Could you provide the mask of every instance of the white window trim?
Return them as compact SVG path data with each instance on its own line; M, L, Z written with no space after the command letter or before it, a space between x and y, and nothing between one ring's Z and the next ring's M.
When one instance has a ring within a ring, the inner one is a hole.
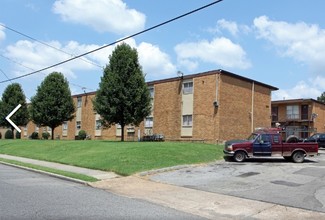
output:
M76 121L76 130L81 130L81 121ZM79 124L79 125L78 126L78 124ZM78 129L78 127L79 127L79 128Z
M193 89L194 85L193 81L185 81L182 86L183 94L193 94Z
M95 123L95 130L101 130L102 129L102 125L100 120L96 120Z
M77 108L80 108L82 105L82 97L80 96L78 97L77 98Z
M185 127L192 127L193 125L193 115L183 115L182 118L182 126Z
M286 108L286 114L288 119L299 119L300 117L300 112L299 105L288 105Z
M67 130L68 130L68 123L66 120L64 123L63 121L62 128L64 131Z
M145 128L153 128L153 117L147 117L145 120Z
M148 88L149 90L151 100L152 98L153 100L154 96L155 92L154 87L150 87Z

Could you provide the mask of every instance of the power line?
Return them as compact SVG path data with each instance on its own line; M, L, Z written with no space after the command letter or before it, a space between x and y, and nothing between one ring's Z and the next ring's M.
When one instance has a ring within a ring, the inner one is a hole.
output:
M35 69L34 69L16 61L1 54L0 53L0 57L2 57L10 61L11 62L12 62L23 67L32 71L35 71ZM71 82L68 83L77 87L79 87L83 90L87 89L88 90L93 90L93 89L85 87L86 86L82 86ZM5 75L9 82L10 81L12 84L12 79L9 79L7 75L0 69L1 72ZM45 75L46 75L43 71L42 73Z
M72 58L68 59L52 65L36 71L16 77L9 79L14 80L32 75L45 70L58 66L76 59L92 53L113 45L126 40L128 39L144 33L157 28L189 15L209 7L222 1L224 0L218 0L208 4L196 9L181 15L166 21L151 27L144 30L128 36L116 41L111 43L107 45L102 46L98 48L87 52L76 56ZM9 80L5 80L0 82L1 83L3 83L9 81Z
M5 25L0 23L0 27L1 26L9 30L25 37L41 44L51 48L68 55L74 57L76 56L73 54L71 54L61 49L55 47L49 44L42 41L36 39L28 35L16 30ZM98 67L103 68L101 65L100 67L100 65L88 60L81 57L78 58L81 59L83 61Z
M3 73L4 76L12 83L12 82L2 69L0 67L0 72Z

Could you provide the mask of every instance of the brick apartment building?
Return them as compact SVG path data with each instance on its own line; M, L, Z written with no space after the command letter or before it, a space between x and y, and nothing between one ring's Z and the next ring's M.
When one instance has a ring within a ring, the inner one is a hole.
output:
M275 123L280 123L281 127L285 127L286 138L290 135L294 135L303 138L307 138L312 134L316 132L325 132L325 104L316 100L312 99L294 99L290 100L286 100L272 101L272 125L275 126Z
M138 140L138 137L142 137L147 135L158 134L164 135L166 140L182 140L203 141L215 143L220 143L226 140L246 137L257 127L271 127L271 92L278 88L222 70L215 70L206 72L160 80L147 82L152 99L152 111L151 115L144 119L143 123L138 127L130 126L126 126L125 131L125 140ZM120 139L121 132L121 128L117 125L107 129L102 129L100 122L100 116L93 111L93 107L92 100L95 96L95 92L91 92L72 96L76 107L75 117L72 121L66 122L61 126L55 129L55 137L62 139L75 139L80 130L85 130L92 139L100 139L111 140ZM36 131L41 133L45 131L49 131L48 128L38 128L31 122L24 128L22 128L22 138L28 138L32 132Z

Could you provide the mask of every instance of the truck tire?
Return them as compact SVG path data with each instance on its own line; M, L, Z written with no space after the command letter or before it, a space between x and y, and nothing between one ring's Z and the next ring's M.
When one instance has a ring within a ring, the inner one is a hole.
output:
M242 151L237 151L234 156L235 157L233 157L236 162L241 162L245 161L246 157L246 153Z
M292 158L293 162L297 163L301 163L303 162L305 157L304 152L300 151L296 151L292 156Z

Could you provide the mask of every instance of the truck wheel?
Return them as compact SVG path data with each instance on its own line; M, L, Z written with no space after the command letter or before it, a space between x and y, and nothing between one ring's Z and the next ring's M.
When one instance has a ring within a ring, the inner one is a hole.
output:
M292 157L293 161L293 162L298 163L302 163L304 160L305 155L304 154L302 151L298 151L294 153Z
M234 160L237 162L243 162L246 158L246 153L242 151L237 151L239 152L236 152L234 156Z

